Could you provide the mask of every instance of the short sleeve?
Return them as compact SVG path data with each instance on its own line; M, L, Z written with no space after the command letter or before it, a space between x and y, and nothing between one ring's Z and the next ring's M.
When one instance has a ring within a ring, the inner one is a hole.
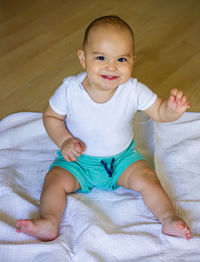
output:
M66 115L67 113L67 81L64 80L62 84L57 88L53 95L49 100L49 103L52 109L57 113L61 115Z
M157 97L157 95L150 90L147 86L139 82L136 82L135 91L135 97L137 106L137 110L139 110L143 111L147 109L156 101Z

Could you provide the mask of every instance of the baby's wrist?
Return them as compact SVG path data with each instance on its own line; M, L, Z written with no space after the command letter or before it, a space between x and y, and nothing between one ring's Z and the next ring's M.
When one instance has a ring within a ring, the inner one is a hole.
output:
M71 136L66 138L65 139L61 144L61 147L60 148L62 149L64 145L70 141L70 140L74 138L75 137Z

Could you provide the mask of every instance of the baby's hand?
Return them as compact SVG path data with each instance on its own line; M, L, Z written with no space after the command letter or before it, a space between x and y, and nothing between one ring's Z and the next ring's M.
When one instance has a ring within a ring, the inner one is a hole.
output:
M172 89L171 92L169 99L167 103L168 108L172 111L178 114L183 114L186 110L190 108L190 104L188 99L183 93L183 92L176 89Z
M78 157L83 153L85 149L85 145L79 139L72 137L67 139L66 139L62 145L61 150L61 152L65 160L69 162L73 161L77 161L77 157Z

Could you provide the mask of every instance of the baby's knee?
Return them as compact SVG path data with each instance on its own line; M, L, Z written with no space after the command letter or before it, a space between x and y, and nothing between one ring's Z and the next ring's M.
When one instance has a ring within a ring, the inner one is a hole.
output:
M50 170L49 170L45 177L44 184L44 185L48 185L48 186L52 184L53 185L55 185L62 182L61 180L62 180L61 170L60 172L59 168L55 167L54 167Z
M159 180L156 173L155 172L155 171L149 168L150 169L144 170L144 174L143 174L145 181L159 182Z
M144 169L140 171L140 173L132 182L133 187L132 189L137 191L138 192L143 193L141 192L147 189L152 188L155 186L160 186L160 182L156 174L152 169L148 168L144 168Z
M66 170L60 167L53 167L46 175L44 185L45 186L50 187L48 186L56 187L62 189L64 189L65 193L71 193L77 191L79 188L80 190L80 184L72 174Z
M153 170L149 169L150 170L145 170L143 174L141 176L141 191L145 189L150 187L159 186L161 185L159 180L156 174Z

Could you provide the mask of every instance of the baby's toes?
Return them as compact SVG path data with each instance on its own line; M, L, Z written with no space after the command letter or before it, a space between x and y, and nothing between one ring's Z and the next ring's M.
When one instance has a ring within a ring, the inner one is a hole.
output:
M190 240L191 236L191 232L189 228L183 221L179 221L178 223L178 227L183 233L186 237L187 240Z
M189 240L191 239L191 232L189 228L187 228L186 235L186 239Z

